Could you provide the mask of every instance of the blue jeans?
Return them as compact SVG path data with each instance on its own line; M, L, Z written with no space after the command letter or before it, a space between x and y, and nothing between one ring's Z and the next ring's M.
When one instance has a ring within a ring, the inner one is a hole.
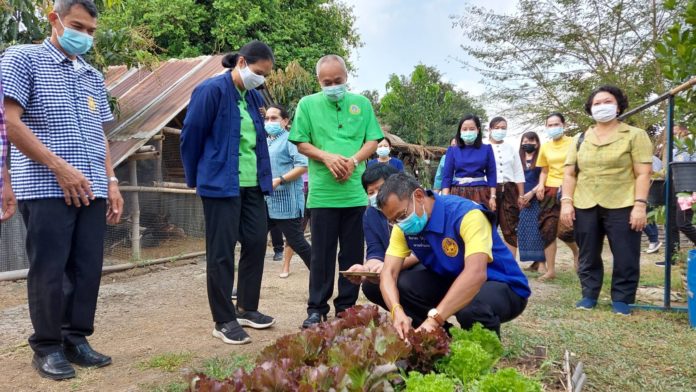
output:
M650 243L655 243L659 242L658 237L658 228L656 224L654 223L648 223L643 230L643 231L646 235L648 238Z

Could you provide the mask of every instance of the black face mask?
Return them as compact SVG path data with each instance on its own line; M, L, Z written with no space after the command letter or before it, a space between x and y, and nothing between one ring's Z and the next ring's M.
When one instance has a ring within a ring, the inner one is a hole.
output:
M530 153L536 151L537 147L535 144L522 144L522 148L525 152Z

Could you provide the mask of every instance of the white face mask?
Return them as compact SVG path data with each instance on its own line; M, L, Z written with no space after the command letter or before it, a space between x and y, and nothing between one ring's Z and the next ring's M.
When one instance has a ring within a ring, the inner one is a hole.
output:
M381 146L376 149L376 152L378 156L383 158L389 156L390 150L391 149L387 146Z
M248 90L254 89L262 85L265 81L265 77L261 75L256 74L247 66L243 68L239 68L239 73L243 83L245 89Z
M592 118L597 122L602 123L608 122L614 120L617 116L617 104L601 104L599 105L592 106L591 110L592 114Z

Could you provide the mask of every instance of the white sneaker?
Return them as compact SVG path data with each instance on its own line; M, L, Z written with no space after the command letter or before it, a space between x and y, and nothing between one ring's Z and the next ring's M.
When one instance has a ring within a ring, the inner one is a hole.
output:
M658 251L661 247L662 246L662 242L651 242L646 250L646 253L654 253Z

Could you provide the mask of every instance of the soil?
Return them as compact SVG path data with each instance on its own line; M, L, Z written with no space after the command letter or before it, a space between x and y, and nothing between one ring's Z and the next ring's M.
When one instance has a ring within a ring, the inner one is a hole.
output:
M32 332L27 303L26 285L25 281L0 283L0 389L4 391L137 391L183 379L178 373L169 373L156 369L143 369L142 364L158 354L187 352L193 355L192 365L199 366L202 360L216 356L225 357L235 353L255 354L282 335L297 332L306 315L308 271L300 261L293 260L290 276L286 279L278 278L282 263L266 260L260 311L275 317L278 323L273 327L265 331L248 330L253 343L241 346L228 345L211 336L213 326L206 295L205 262L200 258L102 276L94 334L89 340L95 349L113 357L113 364L105 368L88 370L77 368L77 378L60 382L43 379L31 368L32 351L25 340Z
M95 333L90 339L91 345L97 350L113 357L113 365L100 369L89 370L77 368L77 377L71 380L56 382L41 378L30 366L32 353L26 340L32 331L27 304L26 281L0 283L0 389L12 391L153 391L154 387L182 380L187 369L172 373L157 369L145 369L142 364L156 356L168 353L189 353L193 356L188 367L201 366L202 360L214 357L227 357L234 353L254 355L282 335L297 332L306 314L308 272L297 256L293 259L291 275L286 279L278 278L282 263L270 261L273 252L268 249L259 310L276 318L277 324L268 330L247 329L253 343L241 346L226 345L211 335L213 326L206 295L205 261L201 258L136 269L103 276L96 317ZM534 294L528 306L534 306L534 299L555 295L556 287L530 279ZM558 257L568 259L566 250L560 246ZM520 368L539 367L536 359ZM526 323L524 314L513 323ZM367 302L362 295L359 303ZM568 262L563 268L572 268Z

